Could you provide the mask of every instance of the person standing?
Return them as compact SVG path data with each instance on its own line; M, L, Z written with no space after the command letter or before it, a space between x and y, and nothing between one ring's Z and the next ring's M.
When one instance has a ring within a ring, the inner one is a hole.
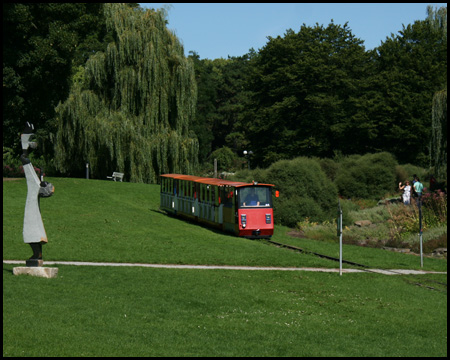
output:
M421 198L423 189L423 185L418 177L416 177L415 180L414 185L414 189L417 195L419 203L421 200Z
M399 183L399 189L402 190L403 190L402 198L405 205L409 205L411 200L411 187L409 182L408 180L404 183L406 184L402 186L402 182Z

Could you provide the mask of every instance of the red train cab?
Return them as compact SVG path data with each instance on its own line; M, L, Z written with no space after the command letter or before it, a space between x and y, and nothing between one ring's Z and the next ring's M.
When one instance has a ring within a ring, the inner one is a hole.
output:
M161 197L160 208L171 214L179 216L241 236L252 238L267 238L272 236L274 231L272 197L272 184L245 183L213 178L207 178L177 174L163 174L161 178Z
M237 187L238 216L239 232L238 236L253 237L269 237L273 235L273 215L272 198L271 185L259 185L255 183L251 185L245 185Z

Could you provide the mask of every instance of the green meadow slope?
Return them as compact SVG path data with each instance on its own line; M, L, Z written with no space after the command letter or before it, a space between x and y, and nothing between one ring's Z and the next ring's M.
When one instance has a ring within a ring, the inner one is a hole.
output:
M306 254L296 253L286 249L270 246L264 241L243 239L170 216L159 210L159 185L154 185L66 178L48 178L55 185L55 193L53 197L41 199L41 211L49 242L43 248L44 260L100 261L175 264L241 265L254 266L337 267L338 263ZM31 256L31 250L22 240L23 215L27 189L25 179L3 182L3 259L25 259ZM420 269L419 259L414 256L348 245L344 247L344 259L374 267ZM273 240L294 245L301 248L335 257L339 256L338 237L335 244L305 239L297 239L287 236L288 228L276 225ZM424 270L446 271L446 261L425 258Z
M3 264L3 357L54 356L172 356L256 356L290 357L335 356L447 356L447 276L438 274L389 276L371 273L344 274L312 272L175 269L160 269L136 267L106 267L58 265L59 271L56 279L12 275L13 265ZM49 241L44 247L44 260L64 260L182 264L216 264L262 266L337 267L335 262L269 245L265 242L238 238L168 216L159 211L159 186L78 179L51 178L56 190L53 197L41 200L41 210ZM24 260L32 254L28 246L24 244L21 236L26 192L25 179L3 182L3 258ZM418 257L349 245L344 247L344 258L375 267L419 269ZM286 235L289 229L276 226L274 240L333 256L338 254L338 245L304 239L293 239ZM425 270L446 271L446 260L425 259Z

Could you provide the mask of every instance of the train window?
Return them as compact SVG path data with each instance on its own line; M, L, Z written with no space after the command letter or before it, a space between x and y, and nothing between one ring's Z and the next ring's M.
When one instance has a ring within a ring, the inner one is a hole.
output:
M232 207L233 205L233 188L228 186L225 186L221 188L221 202L223 203L224 207Z
M272 207L271 200L271 190L269 187L259 186L251 186L239 188L239 207Z

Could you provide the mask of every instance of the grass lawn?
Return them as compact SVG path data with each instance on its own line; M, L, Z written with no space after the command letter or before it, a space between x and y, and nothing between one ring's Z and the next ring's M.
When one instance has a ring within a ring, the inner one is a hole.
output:
M135 268L119 268L60 266L57 279L46 279L11 275L12 265L3 265L3 356L328 356L447 356L447 301L446 288L433 290L413 285L410 281L419 281L413 276L389 276L374 274L348 274L340 278L336 274L271 271L193 270ZM446 275L422 275L420 281L435 285L434 281L446 282Z
M3 264L3 356L447 356L447 275L393 276L367 273L347 274L271 271L204 270L58 266L60 272L55 280L12 275L13 265ZM319 267L337 268L338 263L272 246L262 241L240 239L159 213L159 186L93 180L53 178L47 180L55 184L55 196L41 200L41 210L49 241L44 247L44 260L62 260L188 264ZM31 249L22 240L23 213L26 195L26 182L22 180L3 182L3 258L24 260L31 256ZM420 269L420 259L415 256L347 245L344 249L344 258L374 267ZM289 229L276 226L274 240L333 256L339 255L337 244L289 237L286 233ZM447 261L424 258L424 270L447 271Z

